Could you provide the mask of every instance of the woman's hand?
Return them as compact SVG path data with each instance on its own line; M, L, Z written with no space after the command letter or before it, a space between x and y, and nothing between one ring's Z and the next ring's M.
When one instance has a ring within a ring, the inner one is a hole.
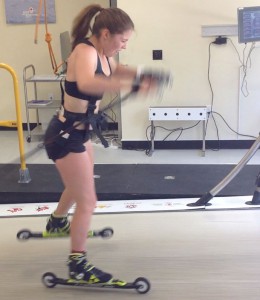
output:
M133 82L132 88L132 92L140 92L147 93L151 91L152 92L156 92L172 85L172 76L170 72L168 72L161 70L140 70L137 74Z

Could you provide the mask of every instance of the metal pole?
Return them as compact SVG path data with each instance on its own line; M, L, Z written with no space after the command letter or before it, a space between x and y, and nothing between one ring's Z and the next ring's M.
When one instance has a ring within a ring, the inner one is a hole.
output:
M27 170L26 165L24 151L24 145L23 136L22 119L21 115L20 98L18 84L18 80L15 71L9 66L5 64L1 63L0 64L0 68L6 69L12 75L14 88L15 99L16 113L17 123L18 137L19 143L20 161L21 165L20 172L20 178L18 182L21 183L27 183L31 181L31 180L28 169Z
M241 160L232 170L220 183L211 190L204 195L198 200L194 203L187 204L187 206L192 206L190 207L198 206L202 206L207 205L210 200L215 196L233 179L242 169L253 156L259 148L260 144L260 134L259 136L245 155Z

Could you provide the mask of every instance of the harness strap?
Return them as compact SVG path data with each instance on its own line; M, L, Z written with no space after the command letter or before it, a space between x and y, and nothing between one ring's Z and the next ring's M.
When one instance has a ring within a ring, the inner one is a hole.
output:
M97 136L100 140L103 146L106 148L109 146L108 143L103 136L100 129L98 127L98 115L94 113L95 109L96 109L96 105L89 103L87 112L86 117L82 117L82 114L79 114L80 119L78 121L82 124L84 124L89 123L92 127L93 130ZM61 104L64 108L64 94L65 94L63 86L63 79L60 80L61 96ZM67 132L63 132L62 135L68 133L69 127L68 130L65 131ZM70 132L76 127L72 127ZM66 112L65 108L64 111ZM78 123L77 126L79 125Z
M77 127L81 124L84 124L89 123L92 127L93 130L100 140L102 144L105 148L109 147L109 145L105 138L103 136L100 129L98 127L98 120L99 116L98 115L94 113L94 111L96 107L95 105L89 105L87 114L81 114L83 113L75 114L75 119L70 121L73 123L76 121L79 123L70 125L69 127L52 138L46 141L44 144L47 145L53 142L58 138L70 133ZM62 105L64 109L64 116L67 120L69 124L69 120L70 116L68 115L72 114L66 110L63 105L64 101L63 100ZM64 89L63 91L62 100L64 97ZM62 83L61 86L62 88ZM86 115L84 116L81 115Z
M89 104L88 111L88 115L85 116L87 117L82 117L77 125L73 125L68 128L59 134L48 141L44 142L45 145L54 142L55 139L69 133L76 128L79 124L90 123L95 133L99 138L104 147L106 148L109 146L108 143L102 135L100 131L97 127L97 114L95 119L95 116L94 111L97 107L95 105ZM103 112L104 112L109 109L110 109L118 103L122 103L128 99L131 96L136 93L134 90L132 90L126 94L122 99L118 98L118 100L114 102L109 104L104 108L103 107ZM62 85L62 81L61 79L60 83L62 98L62 104L63 108L64 100L64 89Z
M106 149L107 147L108 149L109 145L107 141L102 134L100 130L97 126L97 116L94 114L93 114L89 117L88 121L92 127L93 130L100 140L102 144Z
M64 94L63 81L63 77L60 81L61 96L61 105L64 106Z
M96 105L91 104L89 103L88 107L87 116L87 120L90 124L91 125L93 130L100 140L102 144L105 148L109 147L109 145L107 141L103 136L100 129L98 128L97 123L98 119L98 115L94 113L95 109L96 109Z

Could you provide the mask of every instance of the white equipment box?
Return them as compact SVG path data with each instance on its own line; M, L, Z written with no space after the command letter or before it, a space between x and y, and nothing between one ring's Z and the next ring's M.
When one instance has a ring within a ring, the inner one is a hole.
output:
M168 107L164 106L166 107L150 107L149 110L149 120L159 120L163 121L163 120L167 121L179 120L183 121L190 120L194 121L195 120L206 120L208 117L208 107L206 106L182 107L174 106Z
M154 133L155 131L154 121L202 121L202 155L205 156L205 148L206 126L206 120L208 119L210 112L210 106L194 106L190 107L184 106L162 106L158 107L149 107L149 119L151 122L151 132ZM152 133L151 142L151 156L154 151L154 141L155 137Z

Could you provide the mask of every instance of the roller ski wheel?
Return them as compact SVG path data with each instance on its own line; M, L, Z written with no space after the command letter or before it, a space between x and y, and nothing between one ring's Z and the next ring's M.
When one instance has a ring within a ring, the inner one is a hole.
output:
M100 236L105 239L108 239L112 237L114 233L114 230L112 228L108 227L105 228L101 230L97 231L94 230L93 232L93 236ZM89 233L90 235L90 232Z
M17 234L17 239L22 241L27 240L31 238L37 239L42 238L58 238L67 237L70 235L66 233L50 233L46 231L40 232L34 232L27 229L22 229L24 230L20 230ZM87 239L88 238L101 237L105 239L111 238L113 236L114 232L112 228L108 227L105 228L101 230L90 230L88 233Z
M31 236L32 238L32 234L30 230L20 230L17 234L17 239L22 240L26 240L30 238Z
M57 279L56 275L50 272L45 273L42 277L42 281L45 286L49 288L52 288L56 286L56 283Z
M137 292L141 294L143 294L147 293L150 289L150 283L147 279L143 277L141 277L137 278L134 282L134 286Z
M42 279L43 284L48 288L52 288L56 286L56 285L77 286L85 287L90 288L98 288L121 289L135 289L139 294L143 294L147 293L150 289L150 282L145 278L141 277L137 278L134 282L130 283L123 281L115 279L112 279L110 282L106 283L89 283L85 281L81 280L69 279L59 278L54 274L50 272L46 272L48 273L43 274Z

